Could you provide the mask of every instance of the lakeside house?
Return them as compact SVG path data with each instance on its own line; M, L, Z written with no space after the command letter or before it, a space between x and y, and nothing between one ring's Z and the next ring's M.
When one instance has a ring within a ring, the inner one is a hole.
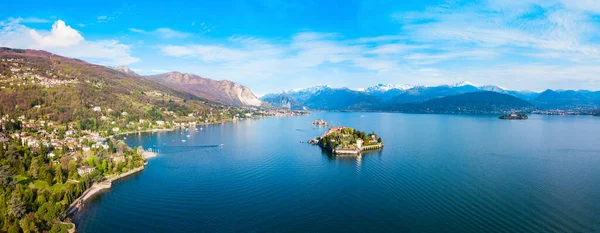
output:
M78 174L81 176L88 174L94 171L95 169L95 167L87 166L82 166L77 169Z

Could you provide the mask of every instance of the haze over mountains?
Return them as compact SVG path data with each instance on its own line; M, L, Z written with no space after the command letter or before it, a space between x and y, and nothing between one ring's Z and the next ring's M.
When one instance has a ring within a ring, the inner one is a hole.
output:
M465 81L451 85L429 86L390 85L383 84L356 90L345 88L335 88L325 85L302 89L295 89L281 93L267 94L260 99L274 106L283 107L280 100L282 95L286 96L285 100L298 102L301 106L296 105L296 109L304 107L317 110L360 111L364 110L373 111L433 112L421 109L414 103L422 103L429 106L434 103L438 105L449 105L456 102L446 97L461 95L466 98L461 100L473 99L472 104L481 103L477 98L483 98L493 102L497 100L503 103L498 106L497 110L508 111L530 111L534 109L584 110L589 109L596 109L600 104L600 91L547 90L542 92L506 90L500 87L491 85L483 86L477 86L471 83ZM471 112L457 106L457 110L451 111L447 108L433 108L445 113L460 112ZM467 93L483 92L486 94L476 95L465 95ZM509 102L513 103L515 109L510 109L511 104L505 104ZM489 108L484 108L481 112L489 112ZM442 99L437 101L428 100ZM523 104L524 100L528 105ZM502 95L492 95L496 93Z
M87 63L83 61L59 56L44 51L1 48L0 55L5 59L23 59L27 67L3 67L3 78L12 85L20 80L46 83L54 88L42 91L35 89L4 89L1 93L5 101L4 112L19 106L25 110L31 108L33 103L48 103L44 106L62 105L70 107L65 112L77 112L78 108L104 104L125 109L135 106L143 106L147 109L156 106L191 109L196 108L205 109L209 106L270 107L298 110L363 111L380 111L426 113L464 113L475 114L556 109L565 110L588 110L597 109L600 105L600 91L548 90L541 92L506 90L497 86L477 86L468 82L462 82L450 85L430 86L390 85L381 84L357 90L346 88L335 88L325 85L270 94L257 98L248 87L226 80L217 81L192 74L175 72L146 76L140 76L126 66L111 68ZM72 99L59 97L56 91L80 97L80 101L74 104ZM28 94L37 92L38 96ZM139 115L145 115L140 109ZM188 104L185 100L192 100ZM25 93L20 90L30 91Z

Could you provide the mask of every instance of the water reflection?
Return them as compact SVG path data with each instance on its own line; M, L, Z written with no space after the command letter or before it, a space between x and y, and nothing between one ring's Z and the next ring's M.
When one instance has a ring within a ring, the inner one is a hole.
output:
M354 162L356 165L357 171L360 171L361 164L363 163L363 157L367 158L368 157L376 157L374 156L380 157L383 155L382 150L374 151L368 151L357 154L334 154L327 150L319 147L321 151L321 155L326 158L330 162L343 163L347 163Z

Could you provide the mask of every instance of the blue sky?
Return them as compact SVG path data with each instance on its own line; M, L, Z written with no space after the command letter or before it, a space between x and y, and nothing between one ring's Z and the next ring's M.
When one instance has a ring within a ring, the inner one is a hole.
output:
M440 85L466 80L479 85L493 84L510 89L522 90L567 89L600 89L600 0L571 0L405 1L228 1L107 1L95 5L74 1L32 1L14 1L0 8L0 46L41 49L107 66L126 65L141 74L153 74L171 71L187 72L214 79L229 79L250 87L258 94L324 84L339 87L359 88L379 84Z

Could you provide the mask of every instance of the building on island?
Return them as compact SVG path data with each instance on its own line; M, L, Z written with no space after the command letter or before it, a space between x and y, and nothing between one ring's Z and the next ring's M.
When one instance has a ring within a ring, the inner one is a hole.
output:
M329 123L321 119L318 119L314 121L313 120L312 125L319 126L329 126Z
M309 143L318 145L334 154L351 154L358 155L366 151L382 149L384 145L381 139L374 133L369 134L347 127L340 126L331 128L321 136L309 141Z

